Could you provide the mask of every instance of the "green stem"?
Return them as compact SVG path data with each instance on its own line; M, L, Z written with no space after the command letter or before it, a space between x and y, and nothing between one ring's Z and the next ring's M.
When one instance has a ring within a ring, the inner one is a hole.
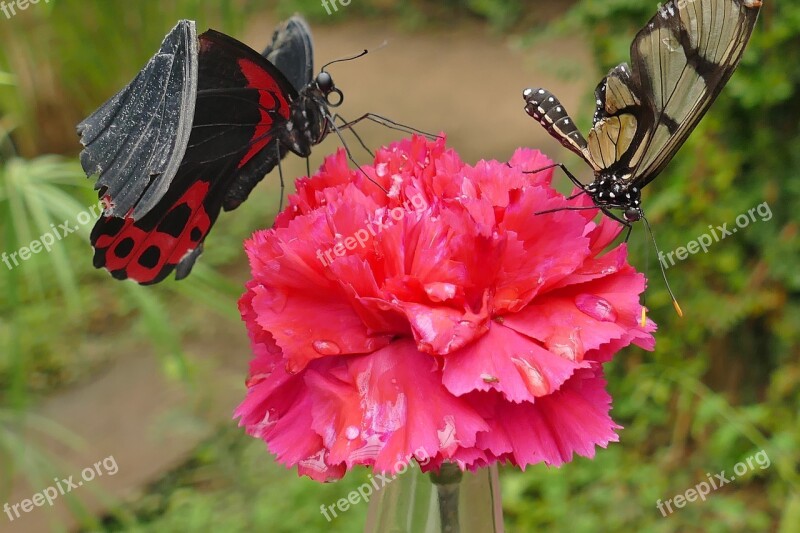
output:
M441 528L442 533L460 533L459 514L459 493L460 485L463 475L458 466L450 463L444 463L438 472L431 472L431 479L437 490L439 511Z

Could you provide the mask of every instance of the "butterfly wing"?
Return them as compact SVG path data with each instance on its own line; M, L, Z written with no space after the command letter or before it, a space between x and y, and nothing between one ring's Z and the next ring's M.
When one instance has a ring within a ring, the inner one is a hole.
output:
M647 120L651 116L643 106L638 94L638 90L631 76L631 68L626 64L621 64L611 70L607 76L599 83L595 91L597 105L593 121L593 126L588 135L588 148L591 160L597 168L607 171L621 170L620 175L630 174L631 161L637 154L637 148L642 146L649 127Z
M310 29L302 17L295 15L277 27L273 34L271 42L262 53L265 58L281 71L298 92L313 81L313 47ZM287 146L281 144L274 149L261 151L237 171L222 207L227 211L233 210L245 201L256 185L269 173L289 151Z
M605 86L599 118L589 136L589 145L593 161L603 169L626 169L631 183L641 189L659 174L682 145L712 104L737 67L755 25L761 4L761 0L669 0L635 38L631 47L632 69L622 66L615 68L600 84Z
M199 37L196 102L191 131L183 158L168 190L158 202L142 218L104 216L95 225L90 239L95 250L94 265L108 269L118 279L132 279L142 284L152 284L162 280L178 266L178 278L185 277L202 249L202 244L218 215L234 175L263 151L277 150L276 131L288 121L291 104L297 94L290 82L262 56L239 41L210 29Z
M179 165L184 156L192 126L197 88L197 39L194 21L182 20L166 36L159 50L149 61L131 83L110 99L77 126L83 148L80 158L86 175L98 175L96 188L104 190L106 195L114 200L106 212L111 215L121 217L132 211L132 217L137 218L149 211L164 194L178 171Z
M274 31L271 42L261 54L282 72L298 92L311 82L314 76L313 59L313 46L310 28L304 19L300 15L295 15L278 26Z

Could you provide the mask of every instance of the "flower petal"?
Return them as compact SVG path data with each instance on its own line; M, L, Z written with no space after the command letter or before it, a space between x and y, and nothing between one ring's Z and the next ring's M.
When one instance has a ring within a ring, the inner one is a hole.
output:
M488 333L473 344L446 357L442 383L457 397L475 391L498 391L510 402L532 402L555 391L580 368L587 368L590 364L570 360L548 351L539 343L495 322Z
M432 457L440 453L450 455L458 447L474 445L477 433L488 429L486 422L469 406L453 397L441 384L441 374L434 359L419 352L410 340L395 342L372 355L349 358L347 375L311 372L306 381L314 398L313 429L322 436L332 462L344 462L349 468L356 464L373 464L377 472L394 472L412 457Z

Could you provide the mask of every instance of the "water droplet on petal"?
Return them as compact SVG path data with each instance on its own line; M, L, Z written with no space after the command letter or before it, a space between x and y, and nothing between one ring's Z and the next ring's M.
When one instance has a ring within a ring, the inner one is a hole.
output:
M585 294L581 294L575 297L575 306L585 314L597 320L607 322L615 322L618 317L617 312L611 304L605 299L595 295Z
M360 432L357 426L348 426L345 431L345 437L349 440L353 440L357 438L359 436Z
M582 274L587 275L596 275L605 276L613 274L619 271L618 267L614 266L607 266L600 268L599 266L596 268L589 268L582 272Z
M371 352L379 349L386 346L387 342L385 337L372 337L366 340L365 348L367 352Z
M269 377L270 374L266 373L258 373L246 379L245 384L247 388L251 388L257 385Z
M331 341L325 340L317 340L312 343L312 345L315 351L321 355L337 355L341 353L341 348L335 343Z
M547 395L551 392L549 380L543 374L540 369L535 366L533 362L518 358L512 358L512 360L520 371L526 387L533 396L538 397Z
M581 338L579 330L571 330L568 335L555 335L547 341L548 349L553 353L570 360L575 361L583 358L585 351L584 345Z

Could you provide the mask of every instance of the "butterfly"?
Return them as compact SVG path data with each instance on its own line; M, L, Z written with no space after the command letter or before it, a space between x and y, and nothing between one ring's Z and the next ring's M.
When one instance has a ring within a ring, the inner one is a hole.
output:
M544 89L525 89L526 112L566 147L581 157L594 171L594 182L583 186L564 166L560 165L573 182L608 216L630 227L630 223L644 218L641 206L641 190L662 171L682 145L709 108L737 67L754 28L762 2L758 0L669 0L636 36L631 46L632 67L624 63L612 69L595 88L596 109L587 142L562 105L552 93ZM622 218L615 215L611 209L623 210Z
M98 175L95 187L106 207L91 234L95 268L105 267L116 279L131 279L141 284L159 283L175 269L177 279L186 278L202 251L204 241L221 210L233 210L245 200L256 185L290 152L308 158L313 146L320 143L333 128L329 108L342 104L343 96L324 67L314 78L312 37L307 23L296 15L276 28L269 46L260 54L234 38L213 30L197 35L194 21L180 20L164 39L159 50L132 81L77 126L82 145L81 162L87 176Z

